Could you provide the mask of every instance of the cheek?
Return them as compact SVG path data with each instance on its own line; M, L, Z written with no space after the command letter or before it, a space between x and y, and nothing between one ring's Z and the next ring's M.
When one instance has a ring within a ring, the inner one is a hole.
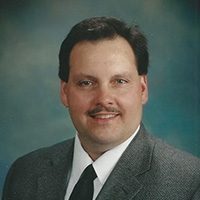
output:
M127 115L131 115L133 118L133 115L137 115L138 111L139 113L142 107L142 98L141 91L137 90L133 90L128 93L123 95L118 98L118 103L119 103L121 108L126 114Z
M88 95L82 94L81 92L77 91L75 92L70 92L69 95L68 99L69 103L69 109L72 111L70 112L82 113L80 112L85 112L89 109L90 105L91 99Z

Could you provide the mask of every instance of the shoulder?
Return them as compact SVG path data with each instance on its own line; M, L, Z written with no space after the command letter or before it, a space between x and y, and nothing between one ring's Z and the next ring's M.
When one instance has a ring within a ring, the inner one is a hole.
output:
M152 159L152 165L155 170L153 173L158 174L162 177L168 177L168 181L170 182L175 179L177 183L182 184L186 184L196 185L196 186L200 184L200 159L192 155L191 154L180 150L167 144L159 139L155 138L152 139L156 142L155 143Z
M192 169L199 171L200 171L200 159L196 157L191 154L178 149L168 144L157 138L153 138L154 142L155 140L154 155L154 159L159 158L160 162L162 162L163 166L165 164L169 164L174 167L178 166L180 170L187 167L187 168Z
M73 139L70 139L48 147L41 148L37 150L31 152L17 159L12 165L9 171L8 176L12 175L12 176L17 174L19 177L20 173L23 177L26 174L32 175L36 175L45 171L46 166L51 165L52 162L59 163L61 159L62 160L66 160L67 155L72 153L73 149Z
M10 168L5 180L3 194L4 198L16 196L21 196L25 194L28 195L33 195L36 190L37 186L37 182L38 178L46 174L47 175L51 174L54 170L58 170L58 172L66 170L66 166L70 163L73 153L73 139L70 139L52 146L39 149L25 155L19 158L14 162Z
M162 194L168 195L170 199L184 197L188 197L189 200L195 193L197 196L200 194L196 192L200 190L200 159L188 153L178 149L151 135L144 131L145 139L146 146L151 146L151 154L149 169L145 175L140 177L147 191L154 191L158 191Z
M69 139L59 143L55 144L51 146L41 148L33 151L17 159L16 161L25 161L23 160L31 161L36 159L37 160L48 158L55 157L61 153L63 152L67 152L72 146L73 144L73 139Z
M185 170L183 171L188 170L188 174L190 172L195 172L200 173L200 158L196 157L189 153L172 146L168 144L164 141L159 138L155 137L147 132L143 124L141 128L142 137L141 142L145 142L146 145L151 147L152 149L152 160L155 164L160 165L161 169L166 166L166 169L168 166L169 170L171 168L175 170L177 169L178 171Z

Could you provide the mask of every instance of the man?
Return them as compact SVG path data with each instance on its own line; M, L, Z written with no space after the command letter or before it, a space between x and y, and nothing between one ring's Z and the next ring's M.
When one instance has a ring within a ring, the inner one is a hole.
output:
M137 27L129 27L121 21L115 18L97 17L85 20L74 26L62 44L59 56L60 65L59 70L59 76L61 80L61 99L63 103L69 110L70 115L77 132L75 138L53 146L35 151L17 160L12 166L8 174L5 184L3 196L3 200L36 200L77 199L118 200L195 200L200 199L200 160L188 154L179 151L165 144L149 135L141 122L143 105L147 102L148 96L147 74L148 58L146 39ZM95 175L87 184L82 182L91 174ZM92 170L85 175L86 168ZM83 196L86 190L89 196Z

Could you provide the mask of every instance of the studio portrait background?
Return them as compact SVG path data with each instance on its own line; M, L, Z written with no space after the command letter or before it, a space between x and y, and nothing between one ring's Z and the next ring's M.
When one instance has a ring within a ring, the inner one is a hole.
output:
M130 24L138 24L147 37L149 42L150 64L148 79L149 89L149 100L144 109L143 122L150 132L176 147L200 157L200 59L200 8L198 0L133 0L116 1L112 0L56 0L15 0L11 1L1 1L0 10L0 124L0 197L6 174L11 164L16 158L41 147L51 145L73 136L75 132L66 109L62 105L59 98L58 55L60 44L73 25L87 17L98 16L112 16L122 19Z

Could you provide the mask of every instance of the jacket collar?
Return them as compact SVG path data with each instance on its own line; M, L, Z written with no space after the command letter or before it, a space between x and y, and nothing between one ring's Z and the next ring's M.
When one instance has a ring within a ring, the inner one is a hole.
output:
M139 132L129 145L123 154L112 172L110 176L107 180L99 194L96 200L105 200L120 199L124 199L128 200L133 199L142 188L143 186L141 182L136 178L143 175L150 169L152 158L154 143L152 139L148 135L143 125L141 125Z

